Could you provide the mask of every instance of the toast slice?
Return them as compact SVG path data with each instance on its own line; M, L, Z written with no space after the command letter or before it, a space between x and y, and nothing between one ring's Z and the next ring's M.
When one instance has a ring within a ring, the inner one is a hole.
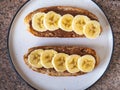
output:
M30 66L28 67L35 71L40 73L47 74L51 76L75 76L85 74L85 73L81 71L76 73L69 73L67 70L63 72L58 72L53 68L48 69L44 68L35 68L31 66L28 62L28 57L30 53L34 50L38 49L49 50L47 49L52 49L58 52L59 53L65 53L70 55L73 54L77 54L81 56L88 54L93 56L94 58L95 56L96 63L95 64L95 68L99 63L99 59L95 51L95 50L85 47L75 46L41 46L37 47L34 47L29 49L28 51L24 56L24 60L26 64L26 65Z
M60 29L60 28L54 31L49 31L49 30L42 32L37 31L33 29L31 19L32 21L32 17L35 13L42 12L46 13L50 11L56 11L54 12L61 14L59 15L70 14L74 16L79 15L83 15L88 16L91 20L95 20L98 21L98 20L97 16L86 10L79 8L68 6L52 6L50 7L46 7L38 9L30 13L25 17L24 21L28 28L28 31L34 35L34 36L43 37L57 37L70 38L81 37L85 37L85 35L81 35L77 34L76 33L72 31L73 32L66 32ZM102 32L102 29L101 30Z

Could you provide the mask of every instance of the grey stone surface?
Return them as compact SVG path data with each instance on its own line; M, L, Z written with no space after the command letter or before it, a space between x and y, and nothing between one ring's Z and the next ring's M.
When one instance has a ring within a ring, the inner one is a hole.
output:
M7 34L10 23L15 13L22 4L28 0L0 0L0 90L33 90L30 86L25 83L25 81L20 78L14 70L11 64L10 65L9 57L7 51ZM93 0L100 6L101 6L108 18L111 25L112 25L114 36L114 50L112 59L110 65L107 70L106 72L100 80L95 84L91 87L90 86L89 90L119 90L120 88L120 0Z

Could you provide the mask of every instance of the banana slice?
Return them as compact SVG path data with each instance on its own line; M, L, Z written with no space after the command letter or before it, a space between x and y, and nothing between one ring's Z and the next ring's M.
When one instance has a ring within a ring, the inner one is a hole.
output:
M86 55L82 56L82 57L78 59L78 67L81 71L86 72L90 72L94 69L95 65L95 58L91 55Z
M43 67L48 68L53 68L52 61L53 56L57 53L56 51L52 50L44 50L46 51L42 52L41 56L40 60L41 58L41 63Z
M78 15L76 16L75 16L72 23L72 27L75 33L80 34L78 35L83 35L83 29L85 25L89 20L90 22L90 19L86 16L82 15Z
M66 66L67 71L71 73L75 73L80 71L78 68L78 64L77 66L78 60L80 57L79 55L70 55L67 59L65 64Z
M63 30L69 32L73 31L72 30L72 26L73 16L69 14L66 14L62 16L59 21L59 27Z
M39 12L41 13L37 13L33 15L32 20L32 25L33 29L35 29L37 31L42 32L47 30L44 25L43 22L45 14L46 13Z
M99 22L93 20L93 21L88 22L85 26L83 32L84 34L87 38L94 39L98 37L101 31L100 25Z
M42 66L40 61L41 53L44 51L41 49L36 50L32 51L28 57L28 63L33 67L37 68L41 68Z
M51 31L57 30L59 28L58 24L59 18L60 20L61 15L56 13L57 12L52 11L48 12L45 16L44 20L44 24L47 29Z
M54 67L56 71L60 72L64 72L66 69L65 63L68 56L67 54L63 53L59 53L55 54L55 55L52 60L53 67Z

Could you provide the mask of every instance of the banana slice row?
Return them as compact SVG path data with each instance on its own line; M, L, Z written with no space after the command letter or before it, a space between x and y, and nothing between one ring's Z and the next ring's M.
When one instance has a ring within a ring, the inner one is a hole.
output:
M49 11L48 13L40 12L33 15L32 20L32 25L33 29L37 30L35 31L43 32L47 30L52 31L54 31L60 28L64 31L69 32L73 31L77 34L81 35L85 35L87 38L94 39L98 37L101 31L100 25L98 21L92 20L90 20L90 18L84 15L77 15L74 17L70 14L66 14L62 16L59 14L53 11Z
M86 55L82 56L74 54L73 55L69 55L64 53L58 53L54 50L50 49L52 50L46 50L38 49L33 51L29 54L28 58L28 62L32 67L37 68L41 68L43 67L48 69L49 68L53 68L58 72L63 72L67 70L67 71L71 73L75 73L80 71L85 72L90 72L94 69L95 65L96 61L95 63L95 58L91 55Z

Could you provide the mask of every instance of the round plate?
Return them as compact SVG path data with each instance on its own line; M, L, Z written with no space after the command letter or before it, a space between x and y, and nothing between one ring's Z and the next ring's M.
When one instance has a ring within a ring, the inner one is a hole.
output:
M89 87L95 83L103 74L107 68L107 67L109 64L111 58L113 47L113 37L111 28L109 23L106 17L102 11L93 1L89 0L43 0L33 0L29 1L25 4L23 6L17 13L14 18L10 26L8 38L8 48L10 57L13 64L16 70L23 79L33 87L37 89L50 90L78 90L85 89ZM72 6L82 8L88 10L93 13L97 16L99 20L103 30L100 36L96 39L92 40L85 38L41 38L33 36L32 34L28 32L26 27L24 23L24 19L27 14L39 8L51 6L58 6L56 5L67 6ZM95 70L87 74L79 76L57 77L51 76L49 76L45 74L38 73L32 70L24 63L23 56L27 51L29 48L37 46L42 46L47 45L73 45L86 46L95 49L100 58L100 63L95 69Z

